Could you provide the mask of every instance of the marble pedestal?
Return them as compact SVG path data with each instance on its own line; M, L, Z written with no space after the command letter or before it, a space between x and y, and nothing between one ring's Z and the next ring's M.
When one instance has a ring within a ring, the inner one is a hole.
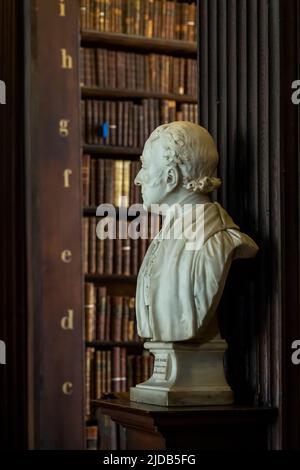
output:
M186 342L178 343L151 342L145 343L145 347L155 356L154 371L150 379L130 389L130 401L152 404L163 406L227 405L233 403L233 393L226 381L224 373L223 360L224 354L227 348L227 343L221 339L217 338L205 343L192 343Z

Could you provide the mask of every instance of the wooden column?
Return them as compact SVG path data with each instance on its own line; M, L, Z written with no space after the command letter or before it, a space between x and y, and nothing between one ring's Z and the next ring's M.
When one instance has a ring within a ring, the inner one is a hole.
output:
M299 389L300 370L291 363L291 346L293 339L300 339L299 306L299 182L298 149L299 145L298 110L291 102L291 83L299 77L299 1L282 2L278 0L220 0L213 2L206 0L199 2L200 46L200 123L209 128L217 142L220 154L219 174L223 181L223 187L219 193L219 199L243 230L255 239L261 250L255 262L233 267L220 314L223 333L229 343L227 362L228 377L239 403L268 404L279 408L279 415L270 437L270 446L275 448L299 446L299 424L296 417L300 408Z
M81 261L81 203L79 97L78 55L79 48L78 3L71 0L58 1L28 0L26 4L25 20L26 34L26 111L27 127L26 131L27 191L29 310L29 407L31 447L46 449L81 449L84 444L83 370L84 362L82 322L82 287L83 283Z
M283 398L282 409L284 434L283 439L284 446L289 449L300 449L300 424L299 420L300 408L300 366L292 364L291 357L292 353L291 344L296 340L300 340L300 298L299 294L300 276L300 203L299 196L300 192L299 167L300 137L299 127L300 121L300 107L293 104L291 98L293 91L291 87L293 81L300 79L300 0L293 0L284 4L280 1L281 46L280 44L281 70L280 103L281 110L280 123L280 143L282 178L281 185L282 208L281 217L283 224L283 237L282 256L284 261L283 266L281 286L283 299L282 328L279 333L282 337L282 356L283 366L282 388Z

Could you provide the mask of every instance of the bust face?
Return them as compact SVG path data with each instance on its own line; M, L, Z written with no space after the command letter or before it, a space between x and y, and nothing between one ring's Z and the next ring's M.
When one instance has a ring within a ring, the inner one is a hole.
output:
M142 168L135 179L135 184L141 187L143 202L145 208L149 210L152 204L162 204L168 192L167 186L168 172L168 167L164 158L164 148L160 138L151 142L148 140L145 145L141 159L142 163Z

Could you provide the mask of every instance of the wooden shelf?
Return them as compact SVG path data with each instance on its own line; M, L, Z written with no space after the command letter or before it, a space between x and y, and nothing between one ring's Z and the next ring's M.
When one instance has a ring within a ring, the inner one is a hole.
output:
M185 103L197 104L197 98L193 96L187 95L182 95L170 93L154 92L143 90L132 90L114 89L116 88L108 89L110 88L105 89L96 87L82 87L82 99L109 99L113 100L128 99L142 99L146 98L167 100Z
M96 212L97 208L95 207L87 207L83 209L83 216L88 217L96 217Z
M152 52L174 55L187 56L196 58L197 54L197 43L179 40L175 40L156 38L150 38L139 36L116 33L101 32L89 30L84 30L81 34L81 45L85 47L92 46L107 47L111 48L118 47L118 49L133 50L142 51L147 53Z
M90 342L86 341L86 346L89 347L99 348L106 347L143 347L143 342L139 341L119 341L121 342L109 340L104 341L97 340Z
M259 407L227 405L211 406L160 406L152 404L137 403L130 400L130 393L114 393L108 398L93 401L99 422L100 432L105 433L104 425L110 418L114 423L114 439L104 439L100 450L108 450L112 448L119 450L133 451L142 450L166 450L175 449L181 451L188 449L198 449L198 451L209 451L213 449L224 450L231 450L242 449L247 451L268 450L270 432L276 420L279 411L270 407Z
M97 209L96 207L87 207L83 209L83 216L86 217L96 217L96 213ZM136 219L140 215L133 216L129 216L128 213L125 219L131 221ZM120 212L119 208L116 208L116 211L117 215L119 221L120 219ZM123 218L122 219L123 221Z
M90 274L86 274L84 279L88 282L105 283L109 283L113 282L114 283L128 283L135 284L137 280L137 276L116 275L104 275Z
M121 159L125 157L129 159L134 157L136 158L141 156L143 150L141 148L125 147L114 146L104 145L97 145L83 144L82 149L84 153L89 154L101 156L108 156L111 158Z

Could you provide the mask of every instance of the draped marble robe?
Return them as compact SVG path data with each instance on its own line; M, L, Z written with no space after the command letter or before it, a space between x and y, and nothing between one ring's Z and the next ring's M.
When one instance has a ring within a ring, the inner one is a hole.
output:
M234 259L255 257L258 247L252 239L242 232L223 208L217 203L207 203L202 205L200 226L204 229L202 239L197 245L197 249L187 249L187 245L191 241L184 236L180 239L173 239L166 236L185 215L185 208L178 212L171 207L161 230L152 242L147 252L138 275L136 302L137 326L139 337L153 341L184 341L199 337L203 329L213 318L222 294L231 264ZM189 229L195 232L199 226L199 214L197 202L197 195L195 194L194 203L189 210L194 214L188 218L190 225Z

